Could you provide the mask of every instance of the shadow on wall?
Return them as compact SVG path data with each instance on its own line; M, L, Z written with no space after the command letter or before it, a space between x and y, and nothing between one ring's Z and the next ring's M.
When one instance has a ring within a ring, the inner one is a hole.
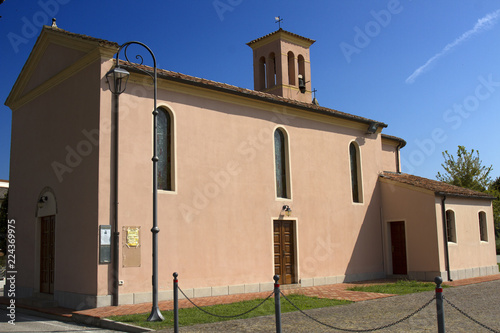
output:
M367 205L365 214L354 245L351 257L345 271L345 282L376 279L385 277L384 252L383 233L380 208L381 206L381 192L378 180L371 194L371 201L363 204L353 204L352 210L363 209ZM370 198L365 191L364 198Z

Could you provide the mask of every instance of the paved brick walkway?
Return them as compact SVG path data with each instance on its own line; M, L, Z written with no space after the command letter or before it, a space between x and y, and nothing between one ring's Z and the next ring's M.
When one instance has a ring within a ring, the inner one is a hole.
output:
M393 296L388 294L348 291L347 289L360 284L336 284L334 285L327 285L312 287L307 287L284 290L282 292L286 295L295 293L323 298L337 299L355 301L361 301L387 297ZM124 305L116 307L111 306L85 310L74 312L83 315L102 318L111 316L150 312L152 307L151 303L141 303L143 304ZM220 296L197 298L193 299L198 306L205 306L219 304L228 304L246 300L250 300L258 298L267 298L272 292L265 292ZM173 310L173 301L163 301L158 303L161 311ZM188 300L179 299L179 308L183 308L192 307L192 305ZM370 283L362 283L364 285L383 282L377 281ZM386 283L392 280L385 280Z

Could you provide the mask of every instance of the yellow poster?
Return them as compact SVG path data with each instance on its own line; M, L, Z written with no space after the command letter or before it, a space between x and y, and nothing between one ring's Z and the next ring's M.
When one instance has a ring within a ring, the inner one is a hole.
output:
M127 229L127 238L126 236L127 242L127 246L130 247L138 247L139 245L139 228L136 228L130 227L128 228Z

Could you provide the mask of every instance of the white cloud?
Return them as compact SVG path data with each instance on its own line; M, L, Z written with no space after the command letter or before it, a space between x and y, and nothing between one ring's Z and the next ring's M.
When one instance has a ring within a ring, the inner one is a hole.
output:
M414 71L405 81L408 84L414 83L415 79L423 73L428 70L431 64L446 54L455 47L459 45L476 34L491 28L495 25L497 21L500 16L500 9L499 9L479 19L472 29L468 30L459 37L452 42L448 44L438 53L433 56L423 65Z

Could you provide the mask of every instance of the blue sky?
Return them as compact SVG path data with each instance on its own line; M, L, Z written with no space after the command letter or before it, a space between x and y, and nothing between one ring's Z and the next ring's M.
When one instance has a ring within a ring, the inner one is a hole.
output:
M377 1L345 0L300 1L292 0L228 0L144 1L4 0L0 7L0 179L9 179L11 110L3 105L33 46L43 24L50 25L52 17L56 17L58 26L63 29L120 43L137 40L147 44L155 53L159 67L246 88L253 88L252 51L245 43L276 30L275 16L283 18L282 29L316 40L311 49L311 81L321 105L383 122L389 125L383 132L405 139L408 144L402 151L402 171L430 178L442 170L442 151L456 152L458 145L478 150L484 165L493 165L492 177L500 177L500 156L498 146L500 116L500 2L491 0L452 1L384 0Z

